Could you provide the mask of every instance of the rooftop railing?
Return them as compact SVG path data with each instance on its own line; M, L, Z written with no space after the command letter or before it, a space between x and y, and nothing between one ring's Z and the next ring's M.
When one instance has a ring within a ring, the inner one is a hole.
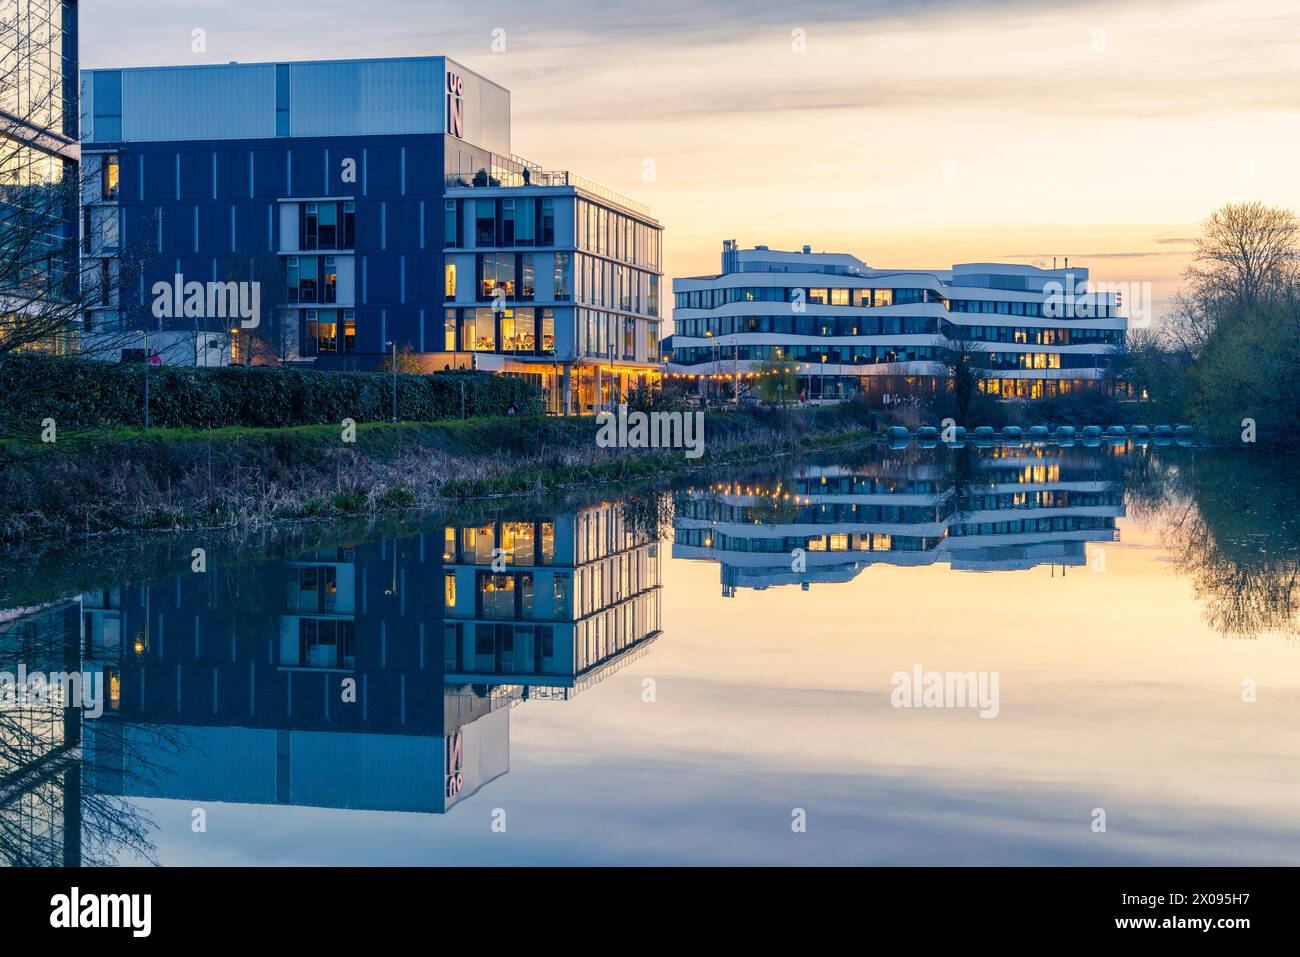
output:
M463 187L480 188L505 188L531 186L574 187L609 202L648 217L652 214L649 206L610 189L595 181L566 170L546 170L537 164L515 155L508 157L492 154L491 169L483 166L470 177L463 174L447 174L444 184L449 188Z

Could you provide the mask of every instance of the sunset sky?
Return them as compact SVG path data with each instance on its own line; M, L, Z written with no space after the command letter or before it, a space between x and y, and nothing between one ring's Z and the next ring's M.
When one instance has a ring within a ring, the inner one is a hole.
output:
M415 0L315 0L311 3L215 0L179 5L167 0L120 0L82 8L82 67L446 54L512 90L514 151L552 169L568 168L649 203L665 228L665 272L669 277L717 272L721 241L853 252L875 267L944 267L961 260L1047 263L1055 254L1091 268L1093 279L1152 282L1157 300L1173 292L1201 220L1216 204L1249 199L1300 209L1300 6L1293 0L1212 0L1208 2L1038 3L816 0L796 5L765 0L663 0L630 8L603 2L441 4ZM193 29L207 30L207 53L190 52ZM495 29L504 29L505 52L491 51Z

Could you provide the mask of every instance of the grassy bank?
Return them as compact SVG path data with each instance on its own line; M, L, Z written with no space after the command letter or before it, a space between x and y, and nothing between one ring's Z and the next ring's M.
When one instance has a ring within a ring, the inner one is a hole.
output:
M593 418L502 417L427 423L365 423L355 426L354 441L345 441L344 430L335 425L264 428L110 430L61 435L56 443L0 440L0 539L11 541L131 529L251 526L288 519L355 515L512 495L540 494L575 486L602 485L620 488L657 476L813 450L869 438L865 411L852 405L794 412L708 413L703 457L688 460L680 450L598 448Z

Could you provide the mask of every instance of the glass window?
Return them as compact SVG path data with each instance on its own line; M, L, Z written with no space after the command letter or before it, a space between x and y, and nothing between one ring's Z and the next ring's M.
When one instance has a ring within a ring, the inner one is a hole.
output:
M452 309L448 309L445 313L444 326L444 341L443 346L445 351L452 352L456 351L456 310Z
M325 303L333 303L337 301L337 276L336 259L332 257L325 257L323 278L324 282L323 297L321 301Z
M476 211L475 228L475 242L477 246L497 246L495 226L495 202L490 200L478 200L474 202Z
M517 339L517 351L530 352L535 352L535 314L533 309L529 308L515 310L515 327Z
M516 201L512 199L503 199L502 204L502 223L501 246L515 246L515 213Z
M520 298L526 300L533 300L535 293L535 275L533 253L521 254Z
M338 249L338 203L324 203L319 205L318 222L317 226L320 249Z
M516 333L516 318L514 309L505 309L501 315L501 333L502 351L510 352L518 351L519 343Z
M556 301L567 301L571 299L573 294L573 287L572 254L565 252L556 252L554 266L554 297Z
M321 352L330 353L337 353L337 311L329 310L319 312L309 309L308 314L317 318L317 337L318 347Z
M456 297L456 280L457 276L456 263L448 261L445 266L445 300L454 300Z
M543 309L541 317L541 329L540 333L541 351L547 354L551 354L555 352L554 333L554 317L552 309Z
M496 291L499 287L507 299L515 299L515 258L513 253L489 254L481 255L480 298L484 300L494 299Z
M457 205L455 200L445 200L444 205L444 228L443 237L444 245L448 247L456 247L460 246L457 227Z
M319 282L319 260L315 257L292 257L297 264L297 283L298 301L305 303L313 303L318 302Z
M481 308L474 310L465 310L468 314L462 328L462 351L495 351L495 317L491 308Z
M499 618L510 619L515 617L515 597L516 579L514 575L506 574L480 574L482 605L482 615L486 618Z
M101 172L101 198L105 200L117 200L119 193L119 177L120 171L119 158L117 154L108 154L103 157Z
M344 249L353 249L355 244L355 206L353 202L344 202L343 209L342 236L339 248Z
M540 245L552 247L555 243L555 223L554 200L550 198L542 198L542 215Z
M318 208L316 203L303 204L302 226L300 238L301 246L304 250L314 250L318 248Z
M536 213L536 204L534 199L521 200L515 211L514 232L514 244L520 246L532 246L536 244L536 231L535 227Z
M297 643L281 639L281 664L294 667L351 668L355 666L354 636L354 622L346 620L299 618Z

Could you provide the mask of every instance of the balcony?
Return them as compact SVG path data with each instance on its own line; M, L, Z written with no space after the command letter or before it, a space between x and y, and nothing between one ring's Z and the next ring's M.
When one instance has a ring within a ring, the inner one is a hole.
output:
M647 217L651 215L649 206L618 193L594 181L565 170L547 170L519 156L505 157L492 153L491 169L481 168L470 178L456 174L448 174L445 178L445 188L460 188L573 187L628 210Z

